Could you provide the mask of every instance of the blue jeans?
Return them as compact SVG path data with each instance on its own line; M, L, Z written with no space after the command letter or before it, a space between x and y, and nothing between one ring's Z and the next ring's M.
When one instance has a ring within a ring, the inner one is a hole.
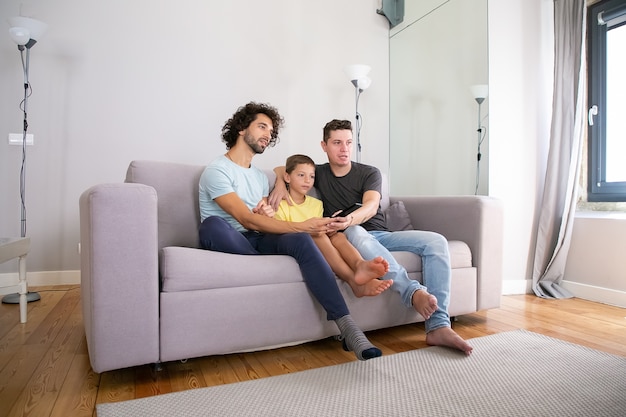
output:
M326 311L328 320L335 320L347 315L349 311L336 283L335 275L309 234L305 233L272 234L247 231L242 233L236 230L222 217L212 216L205 219L200 226L199 231L200 246L204 249L222 252L245 255L274 254L288 255L295 258L300 268L305 283L314 296Z
M392 288L400 294L403 304L412 308L412 297L415 291L422 289L426 289L437 298L438 308L425 323L426 333L442 327L450 327L450 318L448 312L450 294L451 272L449 251L447 240L441 235L433 232L416 230L392 232L382 231L366 231L362 226L351 226L345 230L346 237L365 259L372 259L381 255L389 264L389 270L383 279L393 279L394 282ZM409 278L406 269L399 264L391 254L392 251L407 251L422 257L422 264L423 286L417 281Z

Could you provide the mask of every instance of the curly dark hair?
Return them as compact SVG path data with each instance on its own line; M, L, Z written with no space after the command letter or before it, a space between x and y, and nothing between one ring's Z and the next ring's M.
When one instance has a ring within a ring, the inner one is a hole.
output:
M239 107L235 114L226 122L222 128L222 140L226 145L226 149L231 149L236 143L240 131L249 127L252 122L256 119L258 114L264 114L271 119L273 125L273 129L268 147L274 147L279 142L278 134L285 121L276 109L269 104L250 102L243 106Z
M351 121L347 120L343 120L333 119L324 126L323 131L323 140L326 144L332 131L341 130L348 130L352 131L352 126Z

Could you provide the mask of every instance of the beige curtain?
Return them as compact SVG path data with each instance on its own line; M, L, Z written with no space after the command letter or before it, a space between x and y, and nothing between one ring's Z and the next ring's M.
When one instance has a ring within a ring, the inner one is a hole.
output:
M553 104L550 143L542 203L540 209L533 269L533 290L537 296L548 298L571 298L571 294L560 285L563 278L567 256L570 245L578 191L578 179L582 156L583 135L585 126L586 68L585 42L586 36L586 7L585 0L554 0L554 35L555 47Z

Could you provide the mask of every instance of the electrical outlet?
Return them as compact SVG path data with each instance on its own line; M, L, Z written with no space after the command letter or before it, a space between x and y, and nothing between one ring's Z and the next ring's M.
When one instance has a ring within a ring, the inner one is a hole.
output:
M21 133L9 133L8 138L8 143L11 145L17 145L22 146L23 142L23 136L25 136ZM27 146L32 145L30 146L34 145L34 135L32 134L27 134L26 137L26 144Z

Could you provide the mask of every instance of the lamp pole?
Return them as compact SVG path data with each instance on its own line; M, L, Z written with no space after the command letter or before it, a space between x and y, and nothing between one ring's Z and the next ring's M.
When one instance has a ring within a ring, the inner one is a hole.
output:
M358 110L358 106L360 95L363 90L359 88L358 84L358 80L354 79L356 80L352 80L352 83L355 87L355 125L357 156L357 162L361 163L361 149L362 151L360 139L361 122L360 115Z
M476 179L475 196L478 192L478 189L480 177L480 163L482 155L481 154L482 133L481 114L481 105L484 100L483 96L475 99L478 104L477 139L477 162L476 175Z
M485 136L486 130L482 125L481 110L481 106L484 101L488 95L488 85L484 84L479 85L474 85L470 87L472 94L478 105L477 135L477 159L476 174L475 195L478 194L479 183L480 179L480 164L482 156L481 151L481 146Z
M24 71L24 96L22 109L23 111L23 127L22 150L22 161L20 173L20 186L21 208L21 237L26 237L26 207L25 203L26 173L26 146L28 126L27 116L28 114L28 93L30 85L29 82L29 71L30 47L26 47L26 57L24 61L24 47L20 45L19 47Z

